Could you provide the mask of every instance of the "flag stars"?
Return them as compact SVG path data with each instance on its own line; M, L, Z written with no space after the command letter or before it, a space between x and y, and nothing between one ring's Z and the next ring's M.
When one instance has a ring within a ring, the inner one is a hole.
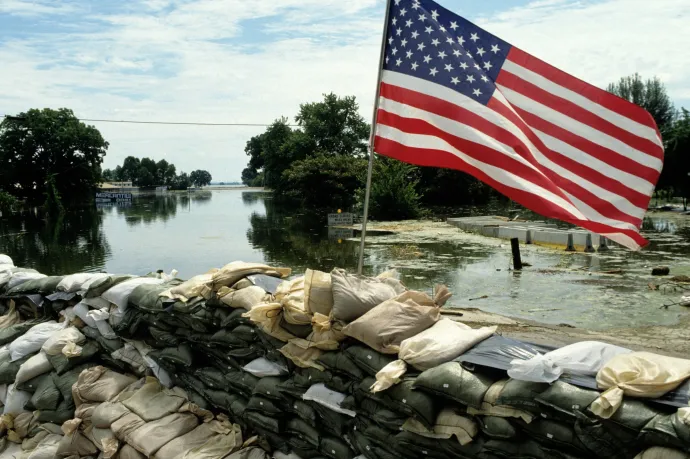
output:
M402 29L398 28L396 31L397 36L400 36L402 33Z
M471 40L476 43L479 39L479 37L477 33L472 33L471 36Z
M450 28L454 31L459 27L457 23L458 22L451 22L450 24Z
M439 15L440 14L436 11L438 10L433 10L432 13L433 20L435 20L436 21Z
M481 57L483 57L486 52L483 48L482 49L481 47L477 49L477 54Z
M411 19L408 19L405 24L408 28L412 26L413 22Z
M441 25L440 24L439 29L440 31L444 33L447 31L445 27Z
M452 77L451 79L451 83L455 85L459 84L460 82L460 81L458 77Z
M460 57L461 53L458 49L456 49L453 51L453 55L456 57Z
M431 43L435 46L438 47L438 46L440 43L441 42L437 39L433 39Z
M433 32L433 28L429 26L430 27L426 27L425 31L427 32L425 33L431 34Z
M418 38L420 34L415 30L411 35L411 36L413 39L417 39Z
M400 66L402 63L403 62L402 59L398 58L396 61L396 66Z
M394 38L393 37L389 37L388 42L389 44L393 44L394 40Z
M420 5L418 1L415 1L412 5L412 9L416 10L420 8Z
M403 40L401 40L401 45L402 47L406 47L407 42L408 43L406 39L403 38Z
M411 69L414 71L416 71L419 66L416 61L411 65Z
M410 59L412 57L413 53L411 50L408 50L406 53L407 60L408 59Z
M495 54L499 53L501 50L498 45L492 45L491 52L493 52Z
M443 67L445 67L445 70L449 72L453 70L454 69L451 64L447 64Z
M488 78L484 75L482 75L481 78L483 82L488 83L490 81L489 78Z
M418 49L419 51L423 51L426 46L423 42L419 44L418 45Z
M389 56L386 56L385 60L386 64L388 64L390 59Z
M469 83L474 83L476 79L475 78L473 75L468 75L466 78Z
M455 43L453 38L452 37L448 37L446 40L446 41L449 45L453 45Z
M398 49L394 47L391 51L394 56L397 54L398 50Z
M463 46L466 41L463 36L459 36L461 37L458 37L458 43L461 45L459 46Z
M398 6L401 2L401 0L395 0L395 5Z
M439 72L438 71L435 67L430 69L430 75L433 76L437 76L435 75Z
M400 16L405 16L407 12L408 11L404 8L403 7L400 11Z
M480 89L474 89L473 91L473 95L477 96L478 97L482 95L483 94Z
M397 25L397 18L393 18L391 22L392 22L393 25Z
M490 71L493 67L494 66L490 63L492 62L484 62L484 68L488 71Z
M467 63L466 62L462 62L460 65L460 66L463 70L467 70L469 67Z
M438 57L442 59L442 60L448 55L443 51L442 51L438 53Z
M424 22L427 18L424 14L420 14L422 15L419 15L418 20Z
M428 55L424 57L424 61L425 63L429 63L432 59L430 55Z

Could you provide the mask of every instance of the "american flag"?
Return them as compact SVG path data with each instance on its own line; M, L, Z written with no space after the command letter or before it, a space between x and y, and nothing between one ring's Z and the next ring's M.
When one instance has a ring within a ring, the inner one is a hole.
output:
M648 243L638 232L663 165L663 145L653 117L641 108L567 74L500 39L430 0L391 0L376 125L374 149L376 153L419 165L457 169L468 173L493 187L518 203L543 215L575 224L633 249L638 249Z

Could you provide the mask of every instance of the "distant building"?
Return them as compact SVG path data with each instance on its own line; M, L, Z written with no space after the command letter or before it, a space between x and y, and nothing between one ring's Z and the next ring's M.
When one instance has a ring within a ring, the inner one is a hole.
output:
M120 189L133 188L133 186L132 181L120 181L116 182L103 182L100 187L102 189Z

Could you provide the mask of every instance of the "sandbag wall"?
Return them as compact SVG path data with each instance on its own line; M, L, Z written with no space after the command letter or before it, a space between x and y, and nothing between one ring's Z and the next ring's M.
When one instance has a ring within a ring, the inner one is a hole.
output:
M226 436L236 435L233 425L240 426L244 440L258 434L262 447L274 457L351 459L359 455L370 459L405 458L582 458L685 457L690 450L690 430L683 410L627 397L610 418L597 417L589 408L602 393L559 380L551 384L510 379L504 369L467 363L462 356L478 342L491 343L493 330L476 330L440 317L440 307L449 295L439 288L433 298L408 290L389 273L376 278L361 278L336 270L331 275L308 270L305 276L284 281L290 271L256 264L234 263L183 282L173 276L153 275L144 277L101 275L50 277L12 267L0 257L0 347L0 384L7 385L8 394L0 396L11 419L5 418L6 441L35 443L32 438L76 432L97 447L79 450L74 457L139 457L178 458L207 457L156 444L149 447L130 439L121 424L109 427L119 448L106 451L85 434L83 409L74 394L80 380L107 368L141 386L156 387L156 391L185 401L166 416L181 416L180 406L192 407L196 429L213 419ZM245 448L246 454L265 454L254 448ZM8 425L19 418L20 431ZM195 430L176 434L174 441ZM97 429L109 429L100 420Z

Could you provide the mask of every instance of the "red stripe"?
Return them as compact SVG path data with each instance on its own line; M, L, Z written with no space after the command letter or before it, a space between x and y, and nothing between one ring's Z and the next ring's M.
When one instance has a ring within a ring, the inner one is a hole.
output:
M582 164L568 157L548 148L542 141L521 118L502 103L495 99L491 99L487 106L507 119L523 132L530 142L544 154L549 159L560 166L589 181L597 184L601 187L613 193L625 198L638 208L646 209L649 203L650 197L606 175L602 172Z
M498 77L497 83L515 91L539 103L548 107L603 133L615 138L629 146L653 157L663 160L663 150L660 146L649 140L638 136L604 119L568 100L554 95L527 81L507 71L501 71Z
M574 196L608 218L617 219L638 226L642 223L640 219L622 212L608 201L602 199L571 181L540 165L524 143L512 133L457 105L403 88L383 83L381 93L383 97L402 103L451 119L460 120L470 128L484 133L502 142L543 172L554 184L556 189L562 189ZM595 183L591 176L601 175L605 182L613 188L611 191L621 196L633 195L638 202L637 206L643 209L647 207L649 198L597 172L548 149L514 113L508 111L511 116L507 116L499 110L496 110L522 129L536 146L548 157L565 168L579 170L573 172L590 181ZM448 141L464 153L486 163L485 157L473 154L477 147L467 147ZM509 158L499 153L498 161L491 164L501 168L514 171L504 163ZM544 179L537 174L539 181L529 180L543 187ZM393 122L378 121L383 124L400 127ZM433 128L444 136L449 136L446 132L434 127ZM516 161L521 167L530 170L533 175L535 172L523 164ZM575 167L569 168L570 164L562 163L572 163ZM592 174L581 174L591 170ZM488 107L494 108L491 102ZM424 135L429 132L419 132ZM454 135L451 139L458 139Z
M623 116L654 129L660 134L652 116L642 108L630 102L587 83L552 66L537 58L528 54L514 46L508 54L508 60L540 75L561 86L579 94L598 104L603 106Z
M458 157L448 152L441 150L423 149L408 147L397 142L377 136L375 140L375 153L387 156L416 165L449 168L463 171L486 183L518 203L548 218L556 218L582 227L599 234L618 233L624 234L634 240L638 245L643 246L647 245L647 241L636 231L620 229L587 220L580 220L576 219L562 208L549 201L544 199L537 195L521 190L510 187L493 179L479 169L468 164Z

